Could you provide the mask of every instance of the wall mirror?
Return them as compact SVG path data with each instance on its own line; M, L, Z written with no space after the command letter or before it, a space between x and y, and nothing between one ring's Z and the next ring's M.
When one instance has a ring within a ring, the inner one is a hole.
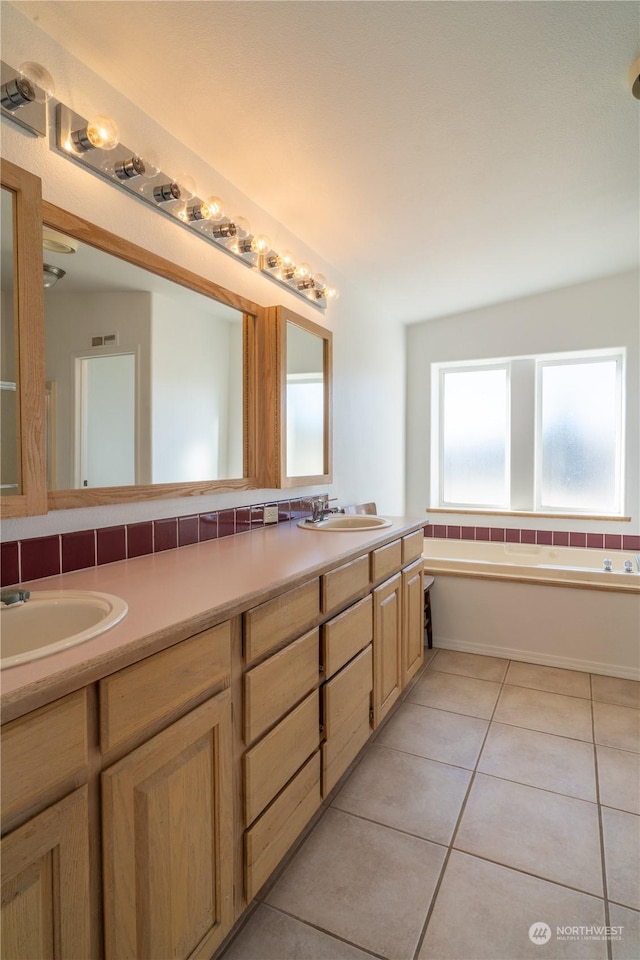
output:
M18 517L45 513L47 508L45 483L44 438L43 352L42 301L41 195L40 179L3 160L0 197L0 292L1 300L0 323L0 513L2 517Z
M259 306L45 202L43 206L45 278L44 298L47 480L50 509L258 487L255 417Z
M283 307L275 307L268 311L275 352L276 385L275 412L277 450L274 459L279 470L278 485L284 487L331 482L331 437L332 335L329 330Z

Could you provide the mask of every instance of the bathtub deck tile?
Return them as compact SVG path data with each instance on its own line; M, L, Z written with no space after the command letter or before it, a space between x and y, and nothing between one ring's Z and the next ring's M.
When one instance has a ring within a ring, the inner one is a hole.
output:
M591 698L590 683L590 674L567 669L520 662L511 662L507 675L506 682L516 686L531 688L542 691L587 699Z
M589 700L505 684L499 699L494 718L498 722L509 724L560 736L592 742L592 730L591 705Z

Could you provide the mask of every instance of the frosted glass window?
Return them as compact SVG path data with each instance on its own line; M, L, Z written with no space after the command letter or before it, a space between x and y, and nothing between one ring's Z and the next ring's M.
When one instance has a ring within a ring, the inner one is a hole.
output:
M443 372L441 438L441 452L443 502L448 504L502 506L508 503L508 474L507 470L508 432L508 381L506 368Z
M613 512L618 508L619 490L619 411L618 364L614 358L595 362L546 364L541 367L540 395L539 446L541 450L540 481L540 506L554 509L591 510L595 512Z
M324 473L324 385L322 374L287 376L287 458L286 462L287 476L294 477L318 476Z

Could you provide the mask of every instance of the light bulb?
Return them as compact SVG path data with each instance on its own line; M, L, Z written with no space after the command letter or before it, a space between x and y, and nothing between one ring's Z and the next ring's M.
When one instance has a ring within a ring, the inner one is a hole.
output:
M206 219L214 220L218 220L222 218L224 211L224 205L222 199L216 196L209 196L203 205L207 210L207 214Z
M326 288L327 284L326 277L322 274L315 274L313 280L314 278L314 283L317 288L322 291Z
M339 293L338 289L332 286L327 286L329 287L325 287L323 292L324 296L327 300L337 300L339 297Z
M50 73L41 65L35 62L25 62L19 68L18 72L20 77L31 83L34 87L34 98L36 102L43 103L49 100L53 94L55 87L54 81Z
M304 262L297 265L294 270L294 275L296 279L300 280L304 280L310 277L311 271L311 267L306 263Z
M141 157L139 158L142 162L144 169L141 175L145 180L150 180L155 178L160 171L160 162L154 151L145 151Z
M236 230L236 235L241 238L248 236L251 232L249 222L243 217L240 216L232 218L232 222L235 226Z
M185 173L182 173L175 177L175 181L178 186L180 194L180 200L187 201L194 197L196 193L196 185L194 179L189 175Z
M271 248L271 241L268 236L261 234L252 238L252 250L257 253L264 254L268 252Z
M288 280L292 279L295 274L295 255L289 250L284 250L281 255L281 271L283 279Z
M119 141L119 131L116 123L109 117L99 115L92 119L85 128L74 131L71 135L71 139L75 148L84 151L95 149L111 150L117 146Z

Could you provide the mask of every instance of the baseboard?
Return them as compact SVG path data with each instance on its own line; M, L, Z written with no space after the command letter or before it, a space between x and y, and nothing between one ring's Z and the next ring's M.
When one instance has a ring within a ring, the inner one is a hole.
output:
M631 680L640 680L640 667L636 668L630 667L552 655L541 655L539 652L501 646L458 641L434 635L433 641L434 647L519 661L562 668Z

